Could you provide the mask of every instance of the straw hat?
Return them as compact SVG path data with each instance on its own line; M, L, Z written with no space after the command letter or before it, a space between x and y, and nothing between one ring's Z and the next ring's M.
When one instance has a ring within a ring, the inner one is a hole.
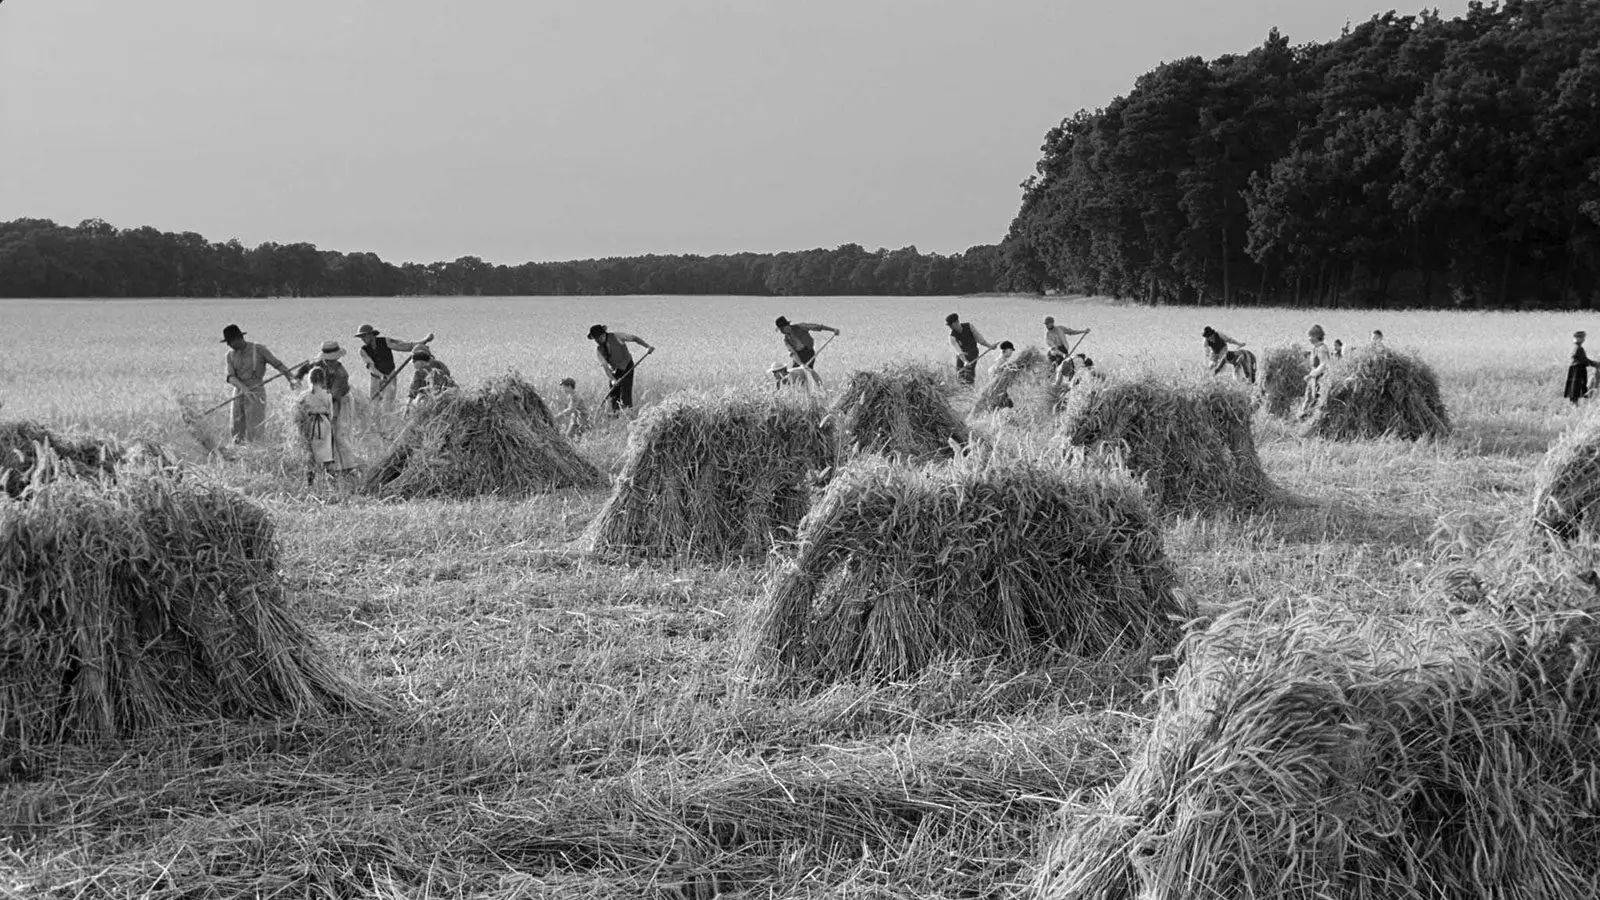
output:
M345 356L345 352L336 340L329 340L322 344L320 358L325 361L336 361Z

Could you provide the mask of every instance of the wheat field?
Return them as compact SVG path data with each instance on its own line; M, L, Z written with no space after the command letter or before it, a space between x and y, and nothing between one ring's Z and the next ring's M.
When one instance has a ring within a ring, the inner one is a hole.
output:
M65 748L0 776L0 894L42 898L447 897L1026 897L1049 835L1093 791L1121 778L1149 723L1151 671L1100 659L1026 671L977 664L943 665L905 683L841 683L820 692L773 693L745 680L734 656L737 631L765 590L766 567L611 563L586 557L576 543L607 492L569 491L518 501L380 503L328 485L306 488L285 437L230 461L206 458L179 418L176 397L223 400L221 327L234 322L293 364L331 337L354 353L361 322L407 340L435 331L435 352L468 384L515 368L552 400L560 377L574 376L592 403L602 390L587 327L596 322L638 334L660 348L638 371L642 405L680 389L740 386L771 391L767 368L784 357L773 317L833 324L844 332L817 360L828 383L877 362L951 359L942 318L955 310L992 340L1042 344L1042 316L1094 331L1080 347L1104 370L1193 379L1204 365L1199 330L1209 324L1257 349L1298 342L1313 321L1354 347L1379 327L1390 345L1415 350L1437 370L1456 433L1439 443L1307 441L1284 423L1256 418L1262 465L1287 498L1257 513L1166 518L1163 534L1185 592L1205 612L1231 604L1339 603L1355 611L1402 608L1441 560L1481 546L1525 511L1544 449L1585 414L1559 397L1572 331L1595 325L1582 314L1146 308L1090 298L451 298L228 301L19 301L0 304L12 341L0 360L0 417L33 419L60 429L152 438L265 505L277 521L291 606L353 671L400 710L386 721L206 722L116 745ZM603 471L617 471L627 422L608 422L578 446ZM282 436L290 394L273 386L273 428ZM1025 432L1029 424L990 416L979 427ZM377 426L360 436L367 459L383 447Z

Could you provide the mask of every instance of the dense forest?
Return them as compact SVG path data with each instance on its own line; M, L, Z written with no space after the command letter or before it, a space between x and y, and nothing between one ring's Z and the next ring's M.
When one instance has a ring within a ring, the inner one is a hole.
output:
M820 295L924 295L993 292L1003 269L999 246L976 246L956 255L922 254L915 247L869 252L858 245L772 254L650 256L497 266L470 256L447 262L394 264L367 252L345 253L320 249L309 243L243 245L236 239L216 244L193 232L171 233L148 227L119 229L97 219L71 227L36 218L0 223L0 297L230 297L315 296L653 294Z
M1009 285L1105 294L1159 303L1510 307L1600 307L1600 4L1592 0L1512 0L1501 5L1474 4L1462 18L1382 14L1325 43L1293 46L1276 31L1248 54L1171 61L1140 77L1129 94L1094 112L1080 112L1050 131L1017 215L1002 245Z

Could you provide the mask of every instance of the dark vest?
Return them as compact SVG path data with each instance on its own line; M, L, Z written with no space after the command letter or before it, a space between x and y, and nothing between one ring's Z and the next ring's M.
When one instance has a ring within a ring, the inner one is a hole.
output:
M395 361L393 352L385 338L380 335L375 337L374 342L365 348L367 354L380 374L389 375L395 371Z
M597 343L597 351L614 373L620 373L631 365L633 361L631 354L626 345L613 334L609 333L605 334L603 342Z
M1223 352L1226 348L1226 343L1218 333L1214 332L1204 338L1206 344L1213 353L1218 353Z
M978 345L970 323L960 323L956 326L951 328L951 334L957 342L963 355L969 359L976 358L978 354Z

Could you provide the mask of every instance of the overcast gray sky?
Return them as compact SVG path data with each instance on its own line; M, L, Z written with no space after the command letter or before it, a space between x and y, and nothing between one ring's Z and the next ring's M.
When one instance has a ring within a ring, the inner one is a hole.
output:
M469 253L505 263L648 253L773 251L855 243L949 253L1002 238L1049 127L1079 109L1101 107L1162 60L1248 51L1276 25L1296 43L1324 40L1388 7L1366 0L624 0L5 0L0 9L0 220L26 216L197 231L214 240L310 242L331 250L371 250L392 261L452 259ZM1437 5L1447 17L1462 14L1466 1Z

